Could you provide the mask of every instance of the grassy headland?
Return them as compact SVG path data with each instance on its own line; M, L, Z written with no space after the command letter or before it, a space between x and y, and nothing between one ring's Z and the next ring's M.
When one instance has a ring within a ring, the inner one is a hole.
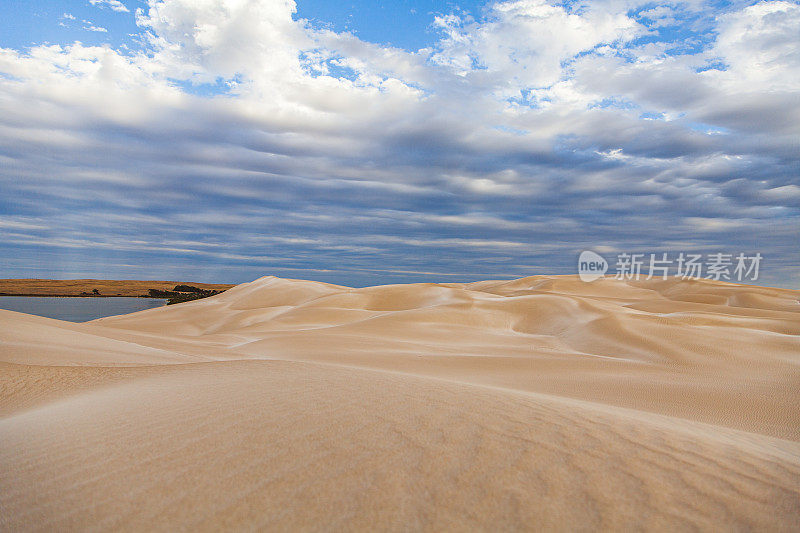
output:
M130 280L108 280L86 279L60 280L48 279L0 279L0 295L7 296L113 297L149 297L178 298L182 301L216 294L234 286L234 284L216 284L174 281ZM152 290L160 296L154 296ZM164 293L169 295L159 295Z

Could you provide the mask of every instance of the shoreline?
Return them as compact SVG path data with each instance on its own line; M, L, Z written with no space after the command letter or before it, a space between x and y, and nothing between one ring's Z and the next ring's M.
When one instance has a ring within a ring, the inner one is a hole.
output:
M167 299L162 297L155 297L147 295L113 295L77 294L42 294L38 293L26 294L0 293L0 297L33 297L56 298L133 298L156 299Z
M149 298L162 298L162 296L152 296L149 291L172 292L179 286L189 286L201 291L225 291L236 284L207 283L188 281L149 280L70 279L66 280L26 278L16 279L0 279L0 296L43 297L126 297Z

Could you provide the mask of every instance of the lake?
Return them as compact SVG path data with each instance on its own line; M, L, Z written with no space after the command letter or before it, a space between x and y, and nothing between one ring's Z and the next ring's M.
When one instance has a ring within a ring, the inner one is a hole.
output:
M130 313L162 306L166 304L166 299L127 297L42 297L0 296L0 309L4 309L68 321L75 322L83 322L104 317Z

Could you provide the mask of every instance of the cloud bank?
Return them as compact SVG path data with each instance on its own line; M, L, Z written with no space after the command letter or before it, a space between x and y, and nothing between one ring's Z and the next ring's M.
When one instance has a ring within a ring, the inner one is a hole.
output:
M0 228L6 277L40 275L171 278L201 277L213 281L243 281L268 273L361 285L389 281L468 279L574 272L577 256L583 248L617 252L762 252L765 283L798 287L800 216L800 4L782 1L714 6L694 1L659 4L619 0L568 4L521 0L489 4L477 19L453 11L430 18L438 38L427 48L411 51L363 41L351 34L317 28L296 16L295 2L279 0L154 0L135 13L142 45L137 51L70 44L37 46L27 50L0 49ZM120 2L95 2L119 10Z

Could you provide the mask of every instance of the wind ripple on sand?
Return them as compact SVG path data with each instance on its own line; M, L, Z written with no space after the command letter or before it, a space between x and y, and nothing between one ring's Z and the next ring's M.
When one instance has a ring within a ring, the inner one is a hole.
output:
M311 529L323 524L326 529L539 529L543 527L592 529L745 527L789 531L799 513L800 447L795 443L656 416L643 417L618 409L599 409L586 403L378 372L290 362L233 361L188 365L30 410L0 421L3 502L10 529L73 529L91 525L98 529L248 528Z
M658 281L627 283L605 280L586 285L570 277L541 276L510 281L351 288L267 277L205 300L77 325L5 311L0 317L0 530L371 529L407 530L588 529L724 529L795 530L800 522L800 341L798 292L710 282Z

